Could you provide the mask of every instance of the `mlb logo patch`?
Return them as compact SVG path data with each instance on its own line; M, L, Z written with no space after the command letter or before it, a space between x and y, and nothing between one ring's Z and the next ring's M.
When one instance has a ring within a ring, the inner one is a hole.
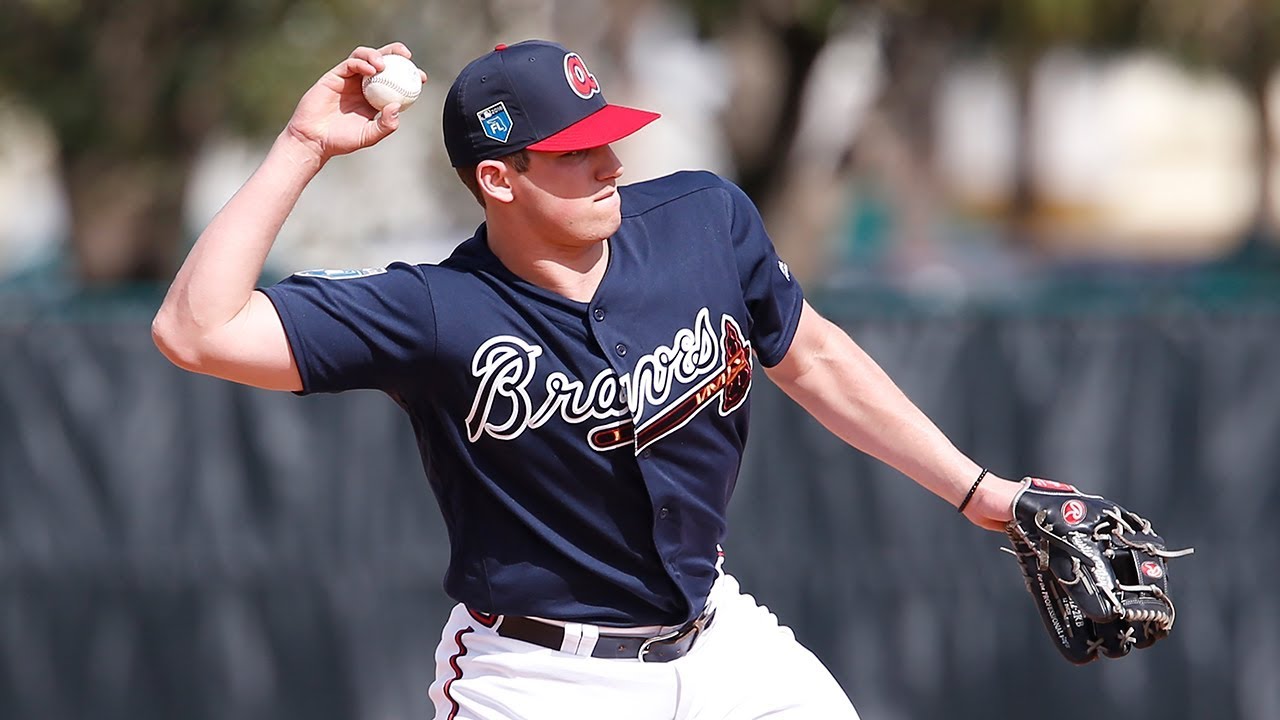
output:
M481 124L482 130L486 137L501 143L507 143L512 127L511 118L503 102L498 102L478 112L477 116Z

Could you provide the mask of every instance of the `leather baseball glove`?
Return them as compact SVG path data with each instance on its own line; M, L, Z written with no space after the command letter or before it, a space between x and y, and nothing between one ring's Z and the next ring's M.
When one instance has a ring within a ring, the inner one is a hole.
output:
M1026 585L1058 650L1073 664L1087 664L1101 655L1113 658L1124 656L1133 648L1145 648L1168 635L1175 621L1175 607L1170 595L1166 559L1192 554L1193 549L1170 551L1147 520L1100 496L1083 494L1069 484L1026 477L1013 503L1013 520L1005 527L1024 574Z

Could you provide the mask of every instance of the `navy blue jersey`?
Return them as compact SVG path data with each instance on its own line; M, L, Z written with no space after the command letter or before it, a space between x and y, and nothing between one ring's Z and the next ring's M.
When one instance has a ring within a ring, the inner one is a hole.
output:
M389 393L411 418L426 473L445 520L452 548L444 587L451 597L480 611L615 625L677 624L699 612L715 576L716 547L726 532L726 506L734 488L747 436L753 351L767 367L781 361L791 342L801 313L802 292L773 248L753 204L736 186L710 173L681 173L620 189L623 224L609 243L608 267L591 303L576 302L523 280L506 269L487 246L485 226L439 265L398 264L364 271L300 273L266 290L283 322L307 393L372 388Z

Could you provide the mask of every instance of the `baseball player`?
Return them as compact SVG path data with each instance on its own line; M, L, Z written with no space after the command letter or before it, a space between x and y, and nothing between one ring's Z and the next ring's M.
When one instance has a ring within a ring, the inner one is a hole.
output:
M833 433L905 473L987 529L1003 529L1020 485L992 476L956 449L847 335L812 309L774 248L752 203L736 186L710 173L687 172L623 187L623 164L609 145L659 118L657 114L606 103L599 81L579 55L551 42L527 41L491 51L465 67L446 95L443 128L448 157L484 209L485 222L442 263L300 273L262 291L254 288L274 239L305 186L331 158L373 145L398 129L399 105L375 113L361 96L361 79L383 69L385 54L410 55L402 44L357 49L309 89L261 165L201 234L154 319L153 336L165 355L185 369L263 388L311 393L367 388L383 390L408 414L452 544L444 589L458 603L443 629L431 693L438 719L857 718L850 701L823 665L725 572L720 544L746 440L751 390L759 367Z

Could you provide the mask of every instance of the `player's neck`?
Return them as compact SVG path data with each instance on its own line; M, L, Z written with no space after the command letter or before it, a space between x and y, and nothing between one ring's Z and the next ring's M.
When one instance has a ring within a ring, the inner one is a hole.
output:
M608 262L609 250L607 240L579 246L533 241L527 236L521 237L497 232L490 222L487 237L490 249L506 268L526 281L574 301L585 303L590 302L603 278Z

